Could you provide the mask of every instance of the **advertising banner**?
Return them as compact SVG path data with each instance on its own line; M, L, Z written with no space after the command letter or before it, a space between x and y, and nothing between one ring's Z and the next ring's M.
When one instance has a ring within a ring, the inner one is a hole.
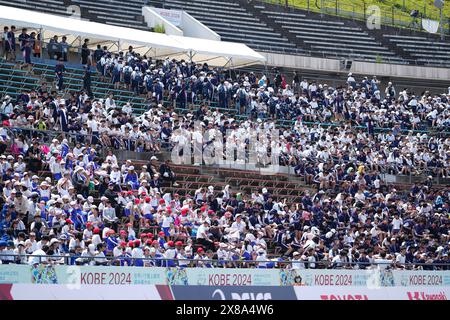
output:
M152 8L155 12L174 25L178 27L181 26L182 20L182 11L176 10L170 10L158 8Z
M370 270L342 270L324 269L320 270L307 269L303 270L284 270L280 271L280 280L283 285L323 286L363 287L374 288L382 287L405 286L450 286L450 272L446 271L423 271L419 270L415 271L389 270L372 269Z
M76 289L68 285L54 284L42 284L38 285L32 284L0 284L0 300L173 300L172 296L167 286L147 285L109 286L111 285L89 285L81 286Z
M198 285L221 286L277 286L281 285L280 280L279 270L275 269L251 269L199 268L190 268L182 269L172 268L171 272L167 272L168 278L168 284L173 285Z
M33 266L8 264L10 265L0 265L0 283L9 284L21 283L26 284L66 284L75 286L90 285L188 285L225 286L276 286L365 287L371 289L376 289L382 287L450 287L450 271L423 271L381 270L377 269L367 270L306 269L302 270L282 269L236 269L214 268L181 268L141 267L89 266L43 265Z
M37 270L33 269L33 283L55 283L76 285L145 285L166 284L166 268L153 268L127 267L111 267L89 266L48 266Z
M355 287L317 287L295 286L294 290L298 300L447 300L450 295L450 287L433 287L429 288L417 287L383 287L371 289L363 287L359 288Z
M31 270L31 267L27 265L13 265L11 264L5 265L1 264L0 267L0 284L27 283L31 283L31 278L30 274Z
M204 286L197 285L187 286L178 286L176 285L171 287L173 294L175 300L296 300L297 298L292 286L283 287L281 286Z

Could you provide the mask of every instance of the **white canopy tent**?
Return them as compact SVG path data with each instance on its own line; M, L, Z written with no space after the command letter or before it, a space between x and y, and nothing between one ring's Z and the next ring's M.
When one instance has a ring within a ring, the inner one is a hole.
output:
M81 46L83 38L89 38L91 47L97 44L110 44L110 51L117 51L127 50L130 45L138 52L155 58L170 57L177 59L191 59L199 63L206 62L210 65L215 66L239 67L254 64L263 63L267 59L244 44L174 36L170 36L163 34L104 24L88 21L78 18L65 17L4 6L0 6L0 25L15 25L18 29L24 27L37 30L42 34L44 39L48 39L56 35L65 35L70 43L77 47Z

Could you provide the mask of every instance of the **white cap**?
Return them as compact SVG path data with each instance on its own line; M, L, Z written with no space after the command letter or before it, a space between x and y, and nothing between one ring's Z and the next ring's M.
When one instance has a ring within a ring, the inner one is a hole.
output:
M52 238L50 241L49 245L51 246L51 245L55 243L59 243L59 240L55 238Z

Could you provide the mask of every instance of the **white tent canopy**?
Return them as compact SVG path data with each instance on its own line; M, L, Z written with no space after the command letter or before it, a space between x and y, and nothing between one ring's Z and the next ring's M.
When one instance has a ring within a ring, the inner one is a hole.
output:
M191 59L199 63L205 62L213 66L220 66L237 67L265 62L265 57L243 44L167 35L163 34L104 24L79 19L48 14L4 6L0 6L0 25L14 25L18 28L24 27L41 31L45 39L51 38L54 34L67 36L69 43L89 37L91 44L110 42L116 46L117 51L127 49L131 44L139 53L158 58L169 56L178 59Z

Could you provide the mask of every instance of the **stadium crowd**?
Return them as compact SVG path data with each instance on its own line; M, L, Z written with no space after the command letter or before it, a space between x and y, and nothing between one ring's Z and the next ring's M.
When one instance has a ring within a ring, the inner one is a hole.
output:
M431 180L414 186L407 193L383 186L380 173L407 174L427 173L431 176L448 177L449 139L432 131L445 129L449 123L449 93L434 97L426 93L417 97L405 90L398 97L390 83L382 100L377 79L364 80L358 85L350 74L346 86L334 88L295 78L291 87L279 72L271 83L264 74L259 80L252 72L229 79L226 72L183 61L164 60L156 62L131 52L115 55L99 49L92 54L97 68L103 76L149 97L149 109L143 115L135 116L131 104L116 105L113 95L104 100L91 97L84 91L66 96L61 92L50 92L46 84L31 92L23 92L16 99L5 97L1 106L2 122L0 129L0 162L2 194L0 220L0 262L5 263L59 263L99 265L111 264L145 266L223 266L269 268L287 265L292 268L368 268L375 267L441 269L449 267L431 263L448 263L449 239L449 188L433 189ZM158 152L195 139L193 120L200 120L210 139L203 144L215 143L214 133L232 131L224 143L246 143L250 134L276 127L280 119L295 119L293 127L283 129L279 145L267 145L280 151L280 163L291 166L318 190L312 194L306 193L293 203L275 199L263 188L249 195L238 194L228 186L219 191L211 187L183 197L170 192L170 187L177 185L176 176L169 162L160 162L154 157L137 171L131 160L120 164L113 153L114 149ZM165 97L180 108L200 102L201 107L191 113L175 113L172 107L164 108L162 104ZM232 106L253 116L249 119L239 120L220 112ZM342 127L306 125L310 122L342 122ZM52 130L64 133L64 138L48 140ZM404 133L404 129L428 129L429 133ZM106 157L101 157L100 148L110 149ZM216 101L218 109L214 111L207 106ZM389 131L375 132L376 127L387 127ZM43 170L51 174L44 179L40 174ZM12 134L15 139L5 155Z

